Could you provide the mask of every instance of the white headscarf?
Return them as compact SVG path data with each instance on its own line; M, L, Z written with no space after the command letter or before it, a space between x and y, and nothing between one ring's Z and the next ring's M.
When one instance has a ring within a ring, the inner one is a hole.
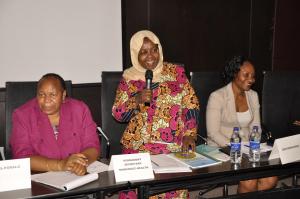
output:
M130 41L130 50L132 66L124 71L123 76L126 80L144 80L145 82L145 75L146 69L140 65L139 61L138 60L138 54L143 44L144 40L145 37L149 38L152 42L158 45L159 51L159 55L160 55L158 64L157 65L153 70L153 80L154 82L158 82L160 77L163 65L163 57L162 48L160 42L158 38L153 32L147 30L143 30L138 32L133 35Z

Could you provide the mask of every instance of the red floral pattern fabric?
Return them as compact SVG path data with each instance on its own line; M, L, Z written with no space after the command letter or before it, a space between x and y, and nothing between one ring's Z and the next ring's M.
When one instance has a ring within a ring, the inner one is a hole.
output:
M123 134L121 141L125 153L150 152L153 154L176 152L181 151L181 144L183 136L196 136L199 107L199 103L194 91L189 82L185 74L183 67L169 63L164 63L161 76L159 82L153 82L152 87L152 99L150 106L140 105L136 104L135 97L139 92L145 88L145 81L141 80L127 80L123 78L120 83L116 92L116 98L112 110L113 115L119 122L129 122L128 126Z

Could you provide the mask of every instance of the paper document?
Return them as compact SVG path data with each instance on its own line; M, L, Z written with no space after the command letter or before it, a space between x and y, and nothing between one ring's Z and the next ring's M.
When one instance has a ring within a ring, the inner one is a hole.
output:
M175 154L169 154L168 156L173 158L174 159L183 163L190 167L190 168L195 169L200 168L207 167L215 165L222 163L221 161L215 160L211 158L205 156L198 153L195 153L196 156L194 158L186 159L176 157Z
M94 162L88 166L87 171L89 173L100 173L106 171L108 171L108 165L98 161L96 161Z
M157 155L151 155L151 159L153 171L156 173L170 173L187 172L191 172L192 170L187 165L172 158L165 154L161 154Z
M55 187L62 190L67 191L78 187L98 179L98 173L93 173L82 176L78 176L70 172L54 172L50 171L45 173L32 175L31 178L34 181L38 182Z
M31 175L31 180L58 188L59 189L66 191L73 189L98 179L98 173L105 171L107 171L108 167L109 166L98 161L96 161L87 167L88 174L87 174L83 176L78 176L75 174L67 171L63 171L57 172L52 171L44 173Z
M212 146L208 145L205 145L201 144L203 145L198 145L196 148L196 152L205 156L207 156L213 159L219 160L220 161L225 162L230 160L230 156L224 153L219 150L219 147Z
M260 152L263 153L270 151L272 151L272 146L267 145L267 143L261 143L260 146ZM249 142L242 142L241 145L241 152L245 154L249 155Z

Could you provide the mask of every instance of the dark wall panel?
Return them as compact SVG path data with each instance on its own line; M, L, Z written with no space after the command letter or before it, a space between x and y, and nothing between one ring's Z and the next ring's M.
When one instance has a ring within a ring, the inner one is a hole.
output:
M77 84L73 85L72 90L72 97L83 101L88 105L93 117L93 118L97 125L100 125L101 123L101 84L99 83L94 83L90 84Z
M250 52L249 54L253 61L258 63L259 67L264 70L271 70L272 61L273 39L274 26L275 0L263 0L265 1L257 0L252 1L251 26L251 35L250 42L249 46Z
M126 17L125 21L123 17L123 34L125 38L123 44L124 52L124 60L125 66L130 66L129 45L129 41L133 32L147 28L156 33L160 39L163 47L165 61L184 63L188 70L193 71L205 71L220 70L228 59L236 54L249 55L256 63L259 71L271 69L272 45L270 48L270 42L272 42L272 33L275 0L268 0L264 1L256 0L229 0L225 1L211 0L138 0L138 2L130 0L123 0L122 6L122 12ZM141 7L142 13L137 9L137 5Z
M139 30L148 29L149 27L149 16L148 18L149 10L148 5L150 1L151 0L122 0L122 32L123 58L123 62L124 68L129 68L127 67L131 66L130 53L129 48L124 48L124 46L129 46L131 36L136 32ZM130 29L126 28L128 27L132 27ZM126 30L128 31L123 31Z
M174 61L184 63L189 70L194 71L214 70L223 66L226 59L234 54L239 53L248 54L249 27L250 13L250 0L243 1L235 0L224 1L214 0L192 0L188 1L180 0L175 1L171 0L164 1L152 0L151 4L150 28L159 35L163 45L165 61Z
M275 1L276 0L253 0L251 6L252 7L251 12L251 33L249 43L249 56L253 62L256 68L256 84L254 84L254 90L261 91L262 87L263 75L263 71L271 71L272 67L273 38L274 26ZM261 97L261 95L258 96Z
M300 0L277 0L276 17L275 32L274 49L273 66L273 70L300 70L300 64L299 60L300 54L300 10Z

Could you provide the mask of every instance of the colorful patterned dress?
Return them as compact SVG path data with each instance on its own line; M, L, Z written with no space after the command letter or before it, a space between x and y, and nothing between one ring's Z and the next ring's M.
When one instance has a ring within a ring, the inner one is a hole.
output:
M198 99L186 76L183 68L169 63L164 63L161 77L159 82L154 82L151 87L153 94L150 106L137 105L134 97L137 93L145 88L145 82L141 80L134 81L134 80L127 81L122 79L117 90L116 97L112 111L114 118L121 122L129 122L129 123L122 137L121 142L124 148L124 153L145 152L150 152L153 154L175 152L180 150L183 136L195 136L197 131L197 126L199 107Z
M164 153L177 152L181 150L181 145L183 136L196 136L197 128L197 123L199 115L199 103L194 91L189 82L185 74L183 67L169 63L164 63L160 78L158 82L153 82L151 86L152 94L152 99L149 106L141 105L136 104L135 96L145 88L145 81L141 80L121 80L116 93L116 98L112 110L113 115L115 119L121 122L129 122L129 123L121 139L121 143L123 146L123 153L128 153L149 152L152 154L159 154ZM189 193L185 190L179 190L170 192L151 197L152 198L187 198Z

